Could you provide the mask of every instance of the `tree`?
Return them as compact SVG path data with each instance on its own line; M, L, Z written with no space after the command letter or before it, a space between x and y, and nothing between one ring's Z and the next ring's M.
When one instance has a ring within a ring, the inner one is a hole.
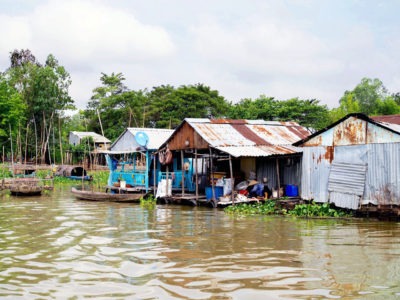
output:
M293 98L288 100L276 100L273 98L262 95L253 101L250 99L244 99L237 104L232 106L228 116L231 118L256 119L261 119L273 121L294 121L305 127L316 130L323 128L328 124L328 113L329 111L326 105L320 105L318 100L302 100L297 98Z
M10 84L8 80L4 74L0 74L0 140L3 145L9 140L10 134L10 129L16 132L19 126L25 122L25 117L26 107L21 96L15 88ZM7 148L11 147L7 144Z
M118 137L126 127L140 127L143 123L143 108L147 100L145 91L131 91L122 83L125 79L121 73L113 73L109 75L102 73L100 80L102 85L93 89L93 94L84 113L89 130L101 133L100 121L102 122L104 134L106 137L112 140Z
M10 79L10 84L15 87L21 96L27 108L25 117L27 121L26 129L26 133L32 137L28 140L37 140L39 145L39 151L35 150L35 157L39 156L41 164L46 161L46 154L48 151L49 140L53 131L54 134L54 121L63 116L63 111L67 109L74 109L73 101L68 92L71 81L69 73L61 66L53 55L49 54L44 65L40 64L29 50L14 50L10 55L11 66L7 71L7 75ZM33 123L35 130L28 130Z
M396 114L400 112L400 99L398 94L389 95L387 90L380 79L363 78L359 84L351 91L346 91L339 102L340 104L339 108L331 110L331 114L332 121L335 121L350 113L360 112L369 115L381 115Z
M340 101L340 106L337 108L332 109L329 114L331 123L332 123L342 118L351 113L356 113L360 112L360 107L359 102L354 99L355 97L353 93L349 92L345 92Z
M211 90L211 88L202 84L198 84L194 85L183 85L176 89L170 86L163 86L158 88L154 88L149 94L149 106L148 123L152 124L156 127L161 128L173 128L177 126L186 118L208 118L225 116L228 110L229 104L216 90Z

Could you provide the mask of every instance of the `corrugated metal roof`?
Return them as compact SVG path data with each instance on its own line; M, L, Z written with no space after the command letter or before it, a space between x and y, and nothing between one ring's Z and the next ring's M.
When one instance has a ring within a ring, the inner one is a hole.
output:
M342 126L348 121L354 121L349 123L350 125L357 119L376 126L389 131L394 134L390 136L387 135L389 141L393 142L397 142L400 135L400 126L396 123L391 123L387 122L377 121L375 120L382 120L393 121L398 119L396 118L383 118L383 116L370 118L364 114L358 113L351 113L337 121L325 128L312 134L305 138L294 143L295 146L303 146L301 145L310 146L325 145L320 138L322 137L323 133L326 133L332 130L333 128ZM366 132L362 126L358 128L356 127L349 127L344 130L338 131L342 135L347 135L351 144L358 144L353 140L362 136ZM343 144L343 136L336 136L336 141L342 140ZM375 139L367 141L372 143L377 141ZM369 126L368 128L374 128ZM382 138L381 140L378 142L382 142ZM310 141L307 145L305 144ZM379 138L379 134L377 137Z
M369 117L372 119L377 122L387 123L400 125L400 115L398 114L396 115L391 115L375 116Z
M87 137L92 137L94 142L97 143L110 143L110 140L107 138L101 135L94 132L86 132L76 131L72 131L71 133L77 136L81 139Z
M128 128L126 129L134 135L135 135L139 132L145 132L149 138L149 141L147 147L149 149L157 149L170 137L173 132L173 130L169 129L149 128Z
M309 132L303 127L294 122L275 122L260 120L240 120L218 119L209 120L209 119L189 119L184 119L210 146L219 150L230 154L236 157L245 156L251 157L277 155L290 154L301 152L301 149L290 145L295 142L308 136Z
M126 129L111 146L110 151L127 152L131 152L135 150L141 146L136 142L135 137L137 133L142 132L146 133L149 139L147 145L147 149L154 150L158 149L171 135L174 131L169 129L147 128L131 128Z
M291 145L279 146L270 145L272 146L236 146L218 147L215 148L219 150L229 154L235 157L263 157L277 155L292 154L302 152L302 149Z

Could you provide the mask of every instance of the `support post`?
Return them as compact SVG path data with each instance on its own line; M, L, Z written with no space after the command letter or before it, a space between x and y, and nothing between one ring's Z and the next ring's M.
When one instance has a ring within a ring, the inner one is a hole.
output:
M279 164L279 158L276 158L276 165L277 179L278 189L277 194L277 198L280 198L280 179Z
M184 152L185 151L181 150L181 167L182 171L181 169L182 174L181 176L182 189L181 194L183 198L185 190L185 189L184 185L185 187L185 178L184 161Z
M234 179L233 175L232 158L230 154L229 157L229 164L230 170L231 186L231 197L232 205L234 205Z

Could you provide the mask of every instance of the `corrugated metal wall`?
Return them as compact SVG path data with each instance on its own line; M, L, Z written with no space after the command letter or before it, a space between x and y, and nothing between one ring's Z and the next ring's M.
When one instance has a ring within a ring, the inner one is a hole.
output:
M346 161L355 164L365 164L367 167L364 193L361 199L364 203L369 201L376 204L395 204L400 205L400 143L384 143L382 144L369 144L363 145L341 146L334 148L333 157L334 161ZM328 185L328 181L331 168L331 158L327 157L328 147L304 147L303 153L302 170L302 184L301 195L303 199L313 199L317 202L326 202L329 200ZM335 201L341 201L336 197L339 195L330 195L336 199Z
M368 166L366 190L363 198L372 202L383 205L388 204L393 204L400 205L400 143L391 143L387 144L369 144L368 147L368 161L367 159Z
M331 166L328 183L328 187L330 202L335 204L336 206L345 208L358 209L361 197L364 193L365 181L367 167L366 164L356 164L352 162L343 162L334 160Z
M330 169L330 160L326 155L328 148L321 146L316 147L304 147L303 151L302 166L302 174L301 178L302 182L301 197L307 200L311 200L313 199L318 202L328 202L328 181Z
M301 190L301 174L302 170L301 163L301 157L298 156L279 158L279 164L280 184L282 188L286 185L294 185L298 186L299 193ZM267 185L271 188L277 188L278 184L276 168L276 158L259 158L257 161L257 180L262 181L263 178L268 178L268 182Z

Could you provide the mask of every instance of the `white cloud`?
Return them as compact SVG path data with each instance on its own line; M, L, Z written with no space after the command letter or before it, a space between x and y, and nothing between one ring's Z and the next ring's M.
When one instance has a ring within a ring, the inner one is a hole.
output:
M71 87L71 94L82 108L89 98L92 90L95 86L88 86L88 82L94 83L88 77L100 78L101 72L119 72L119 70L111 70L110 66L123 66L141 63L152 62L167 59L174 53L175 47L167 31L160 27L145 24L140 22L130 13L107 6L97 1L50 1L35 8L30 14L23 17L11 17L3 16L0 22L1 28L9 28L3 32L3 42L1 48L1 53L10 52L15 49L29 49L43 63L49 53L53 54L72 76L73 83ZM0 63L4 65L9 62L5 60Z
M71 94L80 108L84 108L94 88L99 85L101 73L121 72L125 77L127 87L137 90L164 84L177 85L203 83L218 91L229 100L234 102L244 98L255 98L262 94L280 99L295 97L306 98L316 98L332 107L337 106L338 101L345 90L353 88L364 77L380 78L389 89L398 85L400 64L396 26L398 21L392 5L382 12L391 23L382 26L378 14L374 20L363 16L373 14L373 7L344 2L337 4L312 0L296 1L211 1L195 2L176 0L165 1L105 0L39 0L18 15L12 16L18 9L0 9L9 13L0 16L0 26L4 28L0 45L0 65L3 70L9 66L8 53L15 49L29 48L42 63L48 54L53 54L72 76Z
M84 62L89 60L95 63L135 62L169 56L175 48L167 32L161 28L140 23L134 16L121 10L114 9L94 2L74 1L53 1L35 10L32 16L32 29L35 33L35 45L42 49L52 47L56 53L61 53L70 61Z

